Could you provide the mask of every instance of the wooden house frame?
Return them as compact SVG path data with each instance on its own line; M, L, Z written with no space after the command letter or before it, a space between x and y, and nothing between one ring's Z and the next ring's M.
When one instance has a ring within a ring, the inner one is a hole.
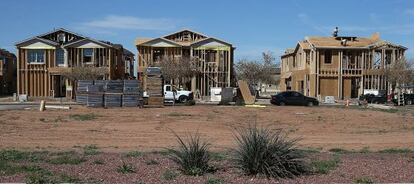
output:
M391 87L384 73L384 69L390 66L390 64L404 57L404 52L408 48L379 39L379 33L375 33L371 38L357 37L306 37L305 40L300 41L294 49L287 49L284 55L281 56L281 79L280 86L281 90L293 90L301 92L305 95L315 97L319 97L322 99L326 96L333 96L337 99L345 99L356 98L367 90L384 90L390 93Z
M3 49L0 49L0 95L8 95L12 94L16 92L16 80L17 76L16 71L17 64L16 57L14 54L7 51Z
M234 73L233 69L234 51L235 48L229 43L216 38L205 36L207 35L186 29L154 39L142 38L138 38L136 41L136 45L138 52L138 77L143 79L144 90L146 88L145 83L145 78L142 77L146 68L153 66L162 56L174 57L192 57L200 61L199 68L201 72L199 75L192 78L189 90L194 91L196 99L210 96L210 89L213 87L227 87L234 86Z
M74 67L100 67L106 69L105 79L121 79L125 76L124 53L122 45L112 43L104 41L100 41L60 28L44 34L36 36L20 42L16 43L18 64L17 67L17 90L18 94L24 94L33 97L62 97L73 98L75 94L75 82L67 79L62 74Z

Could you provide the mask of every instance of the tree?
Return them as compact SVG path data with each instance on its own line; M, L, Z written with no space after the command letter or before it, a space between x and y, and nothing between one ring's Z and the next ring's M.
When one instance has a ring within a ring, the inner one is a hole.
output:
M100 78L103 78L106 74L110 73L109 72L107 68L93 67L74 67L72 68L71 68L62 73L62 75L70 80L74 81L83 80L96 80Z
M271 52L263 52L262 55L262 59L261 61L257 61L244 59L240 60L235 66L236 71L238 78L239 79L247 81L250 85L261 85L261 83L272 84L276 82L274 76L273 78L274 71L277 66L274 61L275 61L275 58Z
M191 81L192 77L193 77L200 73L199 64L199 60L195 58L191 57L185 57L187 56L173 58L173 57L164 56L156 65L160 67L165 80L170 81L170 80L174 81L178 81L178 84L181 85Z
M385 74L385 75L391 84L394 92L395 89L399 89L404 85L410 84L414 83L414 77L413 62L412 60L410 61L405 58L401 58L392 63L391 64L391 65L384 70Z

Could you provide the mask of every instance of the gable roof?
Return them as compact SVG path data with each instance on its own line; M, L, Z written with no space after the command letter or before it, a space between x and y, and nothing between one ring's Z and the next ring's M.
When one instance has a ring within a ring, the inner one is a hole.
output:
M139 45L150 46L149 44L152 42L159 41L163 41L171 44L178 47L181 46L182 46L182 45L178 43L171 40L167 39L163 37L159 37L161 38L156 38L144 41L139 44Z
M178 31L162 36L164 38L171 36L172 36L179 33L188 31L189 32L193 32L191 33L197 34L204 37L210 37L202 33L198 32L188 29L183 29Z
M82 42L83 42L87 41L92 42L96 44L100 45L104 47L113 47L113 45L105 43L106 42L96 40L91 38L85 37L87 38L79 39L81 40L76 40L72 42L69 42L63 45L63 47L68 47L73 45L80 44Z
M60 45L56 42L49 40L39 37L33 37L22 41L15 44L15 46L19 47L23 46L28 45L35 42L36 41L38 41L46 44L52 46L56 46Z
M160 39L169 43L173 44L177 46L190 46L198 44L207 40L213 39L218 42L231 46L233 45L230 43L217 38L211 37L209 37L206 35L205 34L190 30L191 29L184 29L179 31L165 35L161 37L152 39L150 38L137 38L135 41L135 45L138 46L142 45L145 46L150 42L155 40ZM181 41L179 42L172 40L166 38L186 31L196 34L206 38L204 38L194 41Z
M367 49L378 48L384 46L389 46L402 49L407 50L407 48L401 45L396 44L383 40L379 40L379 33L375 33L371 38L361 37L346 37L342 36L334 37L323 37L319 36L305 37L305 39L298 42L294 50L288 49L285 52L282 57L295 53L298 49L300 47L303 49L321 48L322 49L326 48L329 49ZM346 45L343 45L342 42L343 38L347 40Z

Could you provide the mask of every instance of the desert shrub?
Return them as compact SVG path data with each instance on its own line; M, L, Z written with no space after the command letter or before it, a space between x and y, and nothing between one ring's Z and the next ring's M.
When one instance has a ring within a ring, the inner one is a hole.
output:
M75 155L63 155L61 156L55 157L50 159L49 162L49 163L58 165L59 164L64 164L77 165L81 163L86 161L85 159Z
M142 156L142 152L138 151L131 151L127 153L126 152L125 157L134 157L134 158Z
M315 173L326 174L331 170L335 169L338 165L340 162L340 160L338 156L336 155L333 159L329 160L318 160L311 162L312 171Z
M209 151L209 143L202 141L199 134L197 133L194 135L189 134L189 139L185 141L180 137L176 133L175 135L179 144L177 149L169 149L169 158L179 165L180 169L184 174L189 175L202 175L208 171L209 167L210 156Z
M409 153L413 152L413 150L406 148L390 148L388 149L380 150L379 153Z
M102 153L98 150L100 149L95 145L88 145L83 148L84 150L84 154L87 155L96 155Z
M162 176L164 180L170 181L175 179L175 178L179 176L179 173L176 172L172 170L166 170L163 174Z
M248 128L238 129L236 132L236 138L237 146L234 152L234 158L235 164L247 174L252 175L262 174L268 177L293 177L307 172L308 168L304 160L304 156L300 150L296 149L295 145L298 140L288 139L282 130L276 130L268 128L259 128L255 125Z
M124 162L122 162L122 165L118 166L117 171L118 172L124 174L130 173L134 173L135 171L133 166Z
M367 176L365 176L357 178L356 183L361 184L372 184L374 183L373 179Z
M345 149L339 148L333 148L328 150L331 152L336 153L351 153L351 151Z

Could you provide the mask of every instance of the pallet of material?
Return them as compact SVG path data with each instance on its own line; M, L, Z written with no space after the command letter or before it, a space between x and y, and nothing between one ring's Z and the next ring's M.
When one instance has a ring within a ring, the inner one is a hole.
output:
M143 96L131 94L124 94L122 97L122 106L125 107L134 107L141 106L142 100L141 101L142 97Z
M77 83L77 91L80 92L87 92L87 87L94 84L94 81L92 80L79 80Z
M90 85L88 86L87 87L87 93L103 93L104 91L104 86L102 85Z
M124 80L123 93L126 94L138 94L142 92L142 87L141 89L140 81L136 80Z
M94 83L94 85L98 85L103 86L103 90L106 91L106 85L107 81L105 80L95 80Z
M124 82L121 80L108 80L106 83L105 91L111 93L121 93L123 92Z
M103 107L103 94L88 94L87 97L87 107Z
M105 93L104 98L104 106L107 107L121 107L122 103L122 94L110 93Z
M164 97L150 97L152 96L148 97L148 105L151 106L163 106L164 104Z
M80 104L86 105L87 103L87 94L83 94L78 92L76 96L76 102Z

